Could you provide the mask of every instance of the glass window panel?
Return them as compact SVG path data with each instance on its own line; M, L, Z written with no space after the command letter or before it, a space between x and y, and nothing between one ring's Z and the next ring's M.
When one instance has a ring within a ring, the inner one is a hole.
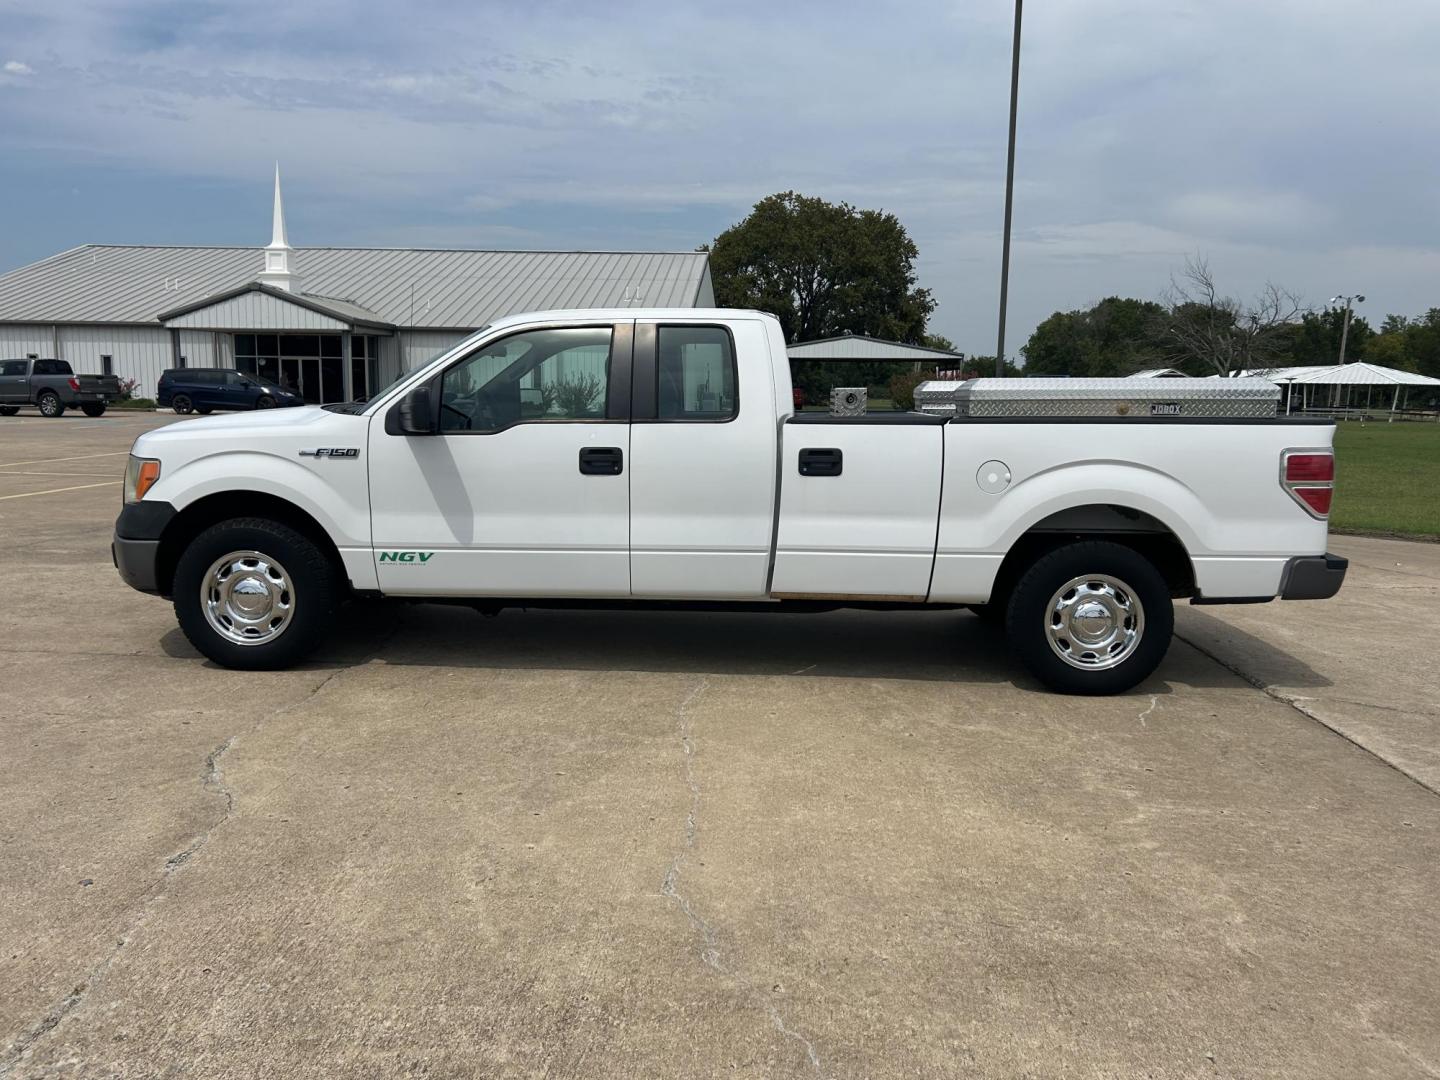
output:
M521 421L600 420L606 416L612 329L604 328L559 328L520 333L486 346L445 371L441 389L441 425L443 430L496 430Z
M256 349L256 335L252 334L235 334L234 339L235 355L254 356Z
M320 355L327 357L342 357L342 344L340 335L331 335L321 335L320 340Z
M662 419L697 420L729 420L737 414L736 371L730 334L721 327L688 326L662 327L657 332L658 358L657 415Z

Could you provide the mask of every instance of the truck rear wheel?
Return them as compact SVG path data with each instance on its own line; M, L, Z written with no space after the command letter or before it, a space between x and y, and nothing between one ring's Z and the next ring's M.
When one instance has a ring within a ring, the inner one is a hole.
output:
M106 411L107 407L106 403L86 403L81 406L82 412L88 417L94 418L102 416Z
M1006 607L1006 629L1013 648L1032 673L1051 688L1067 693L1094 695L1115 694L1132 688L1155 671L1168 650L1173 632L1173 607L1165 579L1151 562L1131 548L1110 542L1088 541L1064 545L1041 558L1020 577Z
M19 411L18 406L0 406L0 416L5 416L7 417L16 415Z
M63 415L65 408L58 395L51 391L43 391L37 399L37 406L40 414L48 418L57 418Z
M306 657L318 644L341 597L341 578L327 553L308 537L281 523L261 518L243 518L220 522L198 535L179 557L173 584L173 603L180 626L190 642L203 654L225 668L267 670L289 667Z

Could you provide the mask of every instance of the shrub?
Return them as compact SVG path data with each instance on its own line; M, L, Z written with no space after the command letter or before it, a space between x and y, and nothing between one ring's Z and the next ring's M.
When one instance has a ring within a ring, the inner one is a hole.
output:
M893 376L889 383L889 394L895 409L901 411L911 411L915 408L914 395L917 386L933 376L921 372L905 372Z
M560 411L560 415L566 417L577 417L593 415L597 412L597 403L604 387L603 381L596 375L584 375L554 383L554 400Z

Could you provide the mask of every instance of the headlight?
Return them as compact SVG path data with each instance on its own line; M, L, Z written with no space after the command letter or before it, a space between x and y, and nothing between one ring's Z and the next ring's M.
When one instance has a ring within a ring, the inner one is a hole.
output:
M161 463L156 459L146 459L131 455L128 461L124 484L124 503L129 504L139 502L160 477Z

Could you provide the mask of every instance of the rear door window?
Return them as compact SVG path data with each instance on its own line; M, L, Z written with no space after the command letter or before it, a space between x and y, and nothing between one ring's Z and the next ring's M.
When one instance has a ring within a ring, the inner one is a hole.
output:
M716 326L659 326L657 333L657 415L660 420L722 421L733 419L738 413L736 361L729 330Z

